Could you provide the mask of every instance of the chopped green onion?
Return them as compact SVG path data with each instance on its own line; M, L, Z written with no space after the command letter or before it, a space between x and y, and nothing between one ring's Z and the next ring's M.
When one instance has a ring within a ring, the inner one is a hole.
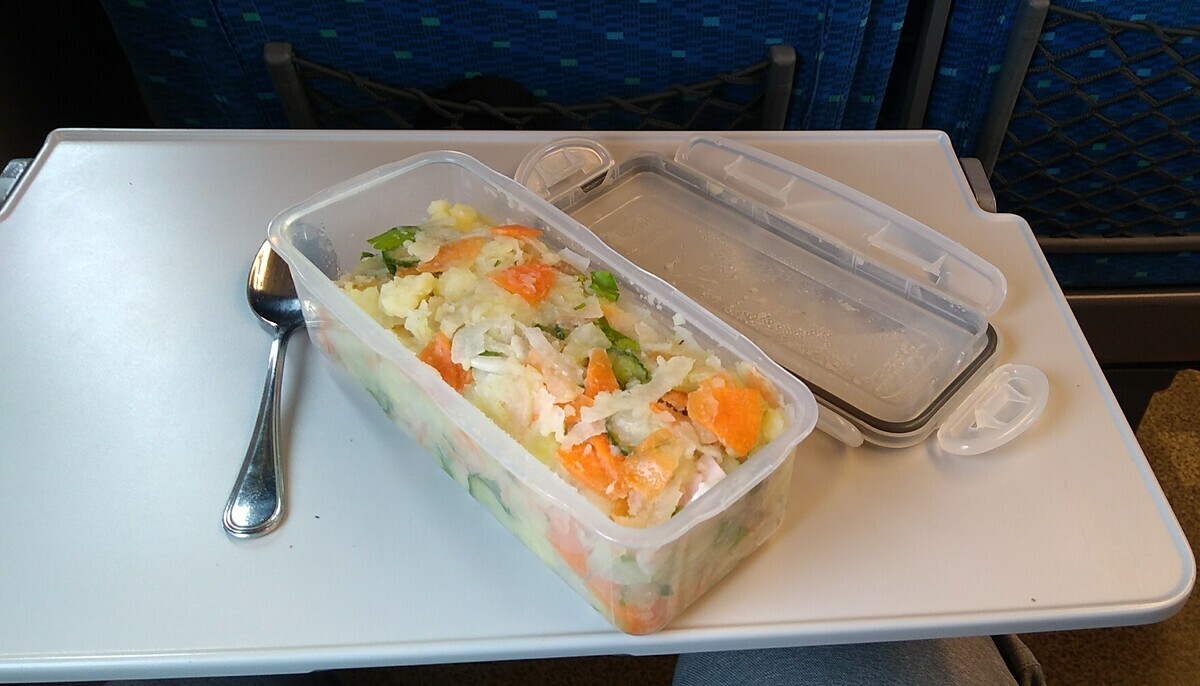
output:
M582 302L573 307L573 309L577 311L583 309L587 304L586 302Z
M370 252L364 252L366 251L360 253L360 259L369 259L373 257L374 257L374 253Z
M414 240L416 232L420 227L415 226L399 226L390 229L382 233L366 240L370 245L380 251L386 251L401 247L405 243Z
M593 292L599 296L614 302L619 299L619 291L617 283L614 277L610 272L603 270L596 270L591 273L590 287Z
M481 356L494 357L499 357L503 356L503 353L496 351L486 350L478 354Z

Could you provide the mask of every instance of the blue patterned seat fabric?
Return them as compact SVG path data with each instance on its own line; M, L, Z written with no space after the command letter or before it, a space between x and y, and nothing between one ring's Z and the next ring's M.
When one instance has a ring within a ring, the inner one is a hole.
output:
M482 73L515 79L539 97L566 105L595 101L609 94L628 97L660 91L674 84L693 83L761 61L772 43L790 44L797 49L799 63L787 127L801 129L875 128L907 8L907 0L836 2L832 0L771 0L736 4L721 0L625 0L621 2L530 2L519 0L419 0L401 3L372 0L316 2L189 0L102 0L150 106L163 125L183 127L283 127L287 125L262 62L262 47L269 41L289 41L305 59L359 74L378 82L430 90Z
M1138 2L1098 0L1055 3L1065 9L1098 14L1107 21L1051 10L1023 84L992 179L1001 211L1015 211L1028 219L1037 234L1045 236L1123 236L1192 235L1200 233L1200 104L1200 34L1197 30L1200 2L1178 2L1150 7ZM959 153L973 155L1001 65L1018 2L1006 0L1001 13L978 4L957 4L951 17L926 124L949 131ZM1132 254L1051 254L1047 256L1061 284L1070 288L1111 288L1200 285L1200 256L1188 251ZM1119 22L1149 22L1160 27L1191 27L1191 32L1167 33L1127 26Z
M261 58L263 44L288 40L303 57L389 84L434 90L481 72L514 78L539 98L570 104L658 92L674 84L692 83L757 62L774 42L795 46L799 60L787 129L871 129L879 125L883 98L890 81L908 1L766 0L750 4L713 0L627 0L611 3L435 0L395 3L379 0L291 3L274 0L101 0L157 121L164 126L252 128L287 126ZM1015 209L1028 218L1038 235L1197 232L1196 124L1200 42L1190 36L1171 38L1169 54L1155 47L1157 33L1127 31L1109 40L1097 24L1052 16L1027 77L993 180L1002 210ZM926 127L948 131L959 155L974 155L1020 0L954 4L928 109ZM1067 287L1200 284L1200 261L1191 252L1150 255L1049 255L1060 281ZM1200 1L1186 0L1150 8L1133 0L1068 0L1060 5L1113 19L1183 27L1196 26ZM1090 116L1078 94L1104 104Z

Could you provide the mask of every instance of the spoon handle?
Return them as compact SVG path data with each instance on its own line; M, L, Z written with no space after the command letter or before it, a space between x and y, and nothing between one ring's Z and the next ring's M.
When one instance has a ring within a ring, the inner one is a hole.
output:
M243 538L260 536L273 530L282 519L284 510L284 487L278 439L279 412L277 399L280 393L284 355L289 335L293 328L276 329L270 352L269 365L258 415L241 470L224 511L224 528L233 536Z

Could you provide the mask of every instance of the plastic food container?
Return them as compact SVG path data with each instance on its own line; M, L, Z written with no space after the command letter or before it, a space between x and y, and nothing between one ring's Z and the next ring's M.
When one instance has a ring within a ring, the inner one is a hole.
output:
M275 217L268 230L272 245L290 265L302 302L310 336L318 348L370 393L390 418L438 461L439 465L618 629L639 635L660 629L753 551L779 526L789 496L794 448L814 427L818 408L809 390L738 332L669 285L632 264L575 221L521 185L463 154L437 151L381 167L322 192ZM492 221L519 223L542 229L548 245L569 248L617 276L624 297L631 297L668 322L680 314L695 337L730 365L737 360L752 363L776 388L787 409L788 427L781 435L750 456L745 463L665 523L643 530L614 523L442 380L438 374L339 290L333 280L356 265L366 239L389 227L423 221L429 201L443 199L470 205Z
M696 135L684 141L672 159L653 153L639 154L617 165L604 147L589 139L564 139L530 152L518 169L516 179L560 207L636 263L673 284L751 338L776 361L809 384L821 406L818 427L854 447L866 441L886 447L905 447L922 441L935 431L942 450L956 454L980 454L1011 440L1025 430L1043 410L1049 386L1040 370L1020 364L994 369L1000 337L987 320L1003 303L1007 283L998 269L945 236L886 205L832 179L760 150L716 137Z

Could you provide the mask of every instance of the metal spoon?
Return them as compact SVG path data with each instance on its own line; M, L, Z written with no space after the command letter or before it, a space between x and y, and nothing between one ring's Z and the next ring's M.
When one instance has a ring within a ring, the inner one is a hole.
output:
M224 511L224 527L233 536L245 538L263 535L273 530L281 521L284 511L284 487L281 459L277 438L279 415L276 399L280 391L284 356L288 339L292 332L304 325L302 310L288 266L271 248L269 242L264 242L253 260L247 284L247 297L250 307L273 334L269 360L269 367L258 415L243 465Z

